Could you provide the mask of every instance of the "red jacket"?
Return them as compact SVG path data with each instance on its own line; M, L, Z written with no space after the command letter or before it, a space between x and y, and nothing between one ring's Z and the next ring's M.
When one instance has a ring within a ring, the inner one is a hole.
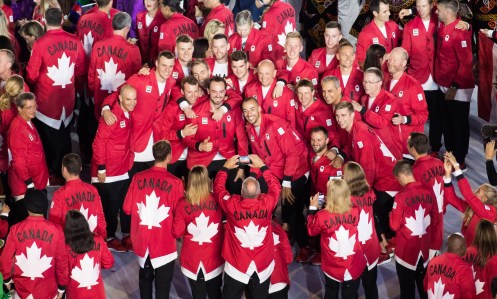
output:
M180 13L173 13L170 19L166 20L160 27L160 32L158 44L158 51L160 52L166 50L170 51L174 53L176 45L176 38L180 35L184 34L188 35L193 39L199 38L199 29L197 25L190 19L186 17Z
M200 28L200 36L204 36L205 27L210 21L215 19L225 24L225 36L230 37L234 32L234 17L232 11L228 7L221 3L216 7L210 10L209 14L206 16L204 21Z
M451 205L461 212L464 213L469 206L474 212L474 213L468 225L462 224L461 232L463 233L468 247L472 244L476 233L476 228L481 219L485 219L495 223L497 220L497 211L494 206L485 204L474 194L467 179L462 174L457 176L457 183L463 198L463 200L457 196L451 182L449 183L445 182L444 187L444 196L446 203Z
M408 74L404 73L390 91L391 78L385 82L385 89L389 90L392 95L398 100L398 108L397 112L407 118L407 123L399 125L401 142L403 154L408 154L407 145L407 140L411 132L424 132L424 126L428 117L428 110L423 88L419 82Z
M320 239L322 256L322 262L321 267L326 276L336 281L341 282L358 279L364 271L366 266L366 261L362 247L358 239L358 229L359 213L357 208L352 207L350 211L342 214L338 214L332 213L325 209L322 209L316 213L315 210L311 210L307 218L307 226L309 235L314 236L321 235Z
M281 78L286 80L286 82L290 84L295 85L302 79L306 79L310 80L313 84L316 91L318 87L318 81L319 77L318 73L316 69L313 65L301 58L299 60L293 67L290 72L287 69L287 61L283 59L278 60L276 63L276 67L281 74L282 74Z
M420 257L424 258L424 266L426 266L429 260L430 235L441 219L432 190L425 187L419 182L412 182L403 187L396 195L392 210L390 216L390 226L393 231L396 231L396 241L395 260L403 266L411 270L415 271Z
M335 120L328 107L322 100L316 99L309 107L303 111L302 105L298 105L296 110L297 128L309 150L312 150L311 143L311 131L316 127L321 126L327 129L329 140L329 146L334 146L338 148L340 147L340 141L337 129L338 125Z
M13 11L11 7L5 4L1 4L0 8L4 13L6 17L9 31L12 33L14 32L14 22Z
M206 58L204 59L208 65L209 69L211 73L211 76L218 76L223 77L224 75L225 74L221 75L220 73L214 73L215 66L217 62L215 57L209 57L211 58ZM232 72L231 66L231 62L228 58L227 68L227 72L228 76L233 73Z
M183 152L187 147L183 141L183 137L180 131L186 126L186 117L184 113L180 108L177 101L169 101L164 110L168 112L163 114L161 122L161 126L159 132L162 134L157 138L168 140L171 146L172 157L170 163L171 164L175 163L181 156ZM183 98L179 99L182 100Z
M480 265L480 259L477 248L473 246L469 246L463 259L463 260L471 265L472 275L467 277L469 278L467 280L474 284L475 290L474 297L467 297L470 298L487 299L491 298L491 292L490 287L492 280L494 276L490 276L490 280L486 270L487 266L495 266L493 262L494 258L491 258L483 268ZM470 276L473 279L469 279Z
M188 202L186 198L182 198L179 202L174 213L174 219L172 227L172 233L175 238L183 238L183 242L180 257L181 270L185 276L193 280L197 280L197 276L201 268L204 273L205 281L215 277L223 272L224 261L221 254L224 234L224 227L222 221L222 211L213 195L209 195L202 203L193 205Z
M124 38L118 35L113 35L112 37L96 42L94 45L90 59L90 64L88 74L88 87L93 91L94 103L94 109L95 117L99 120L101 113L102 103L108 95L114 92L134 74L138 72L141 66L140 59L140 51L138 47L130 43Z
M361 97L360 102L364 106L361 112L362 116L362 120L375 130L375 131L388 148L392 151L396 159L401 159L402 155L401 132L400 127L393 125L392 121L391 121L395 114L399 112L399 101L390 93L382 89L376 97L370 108L369 108L369 95L365 94Z
M272 221L272 228L274 247L275 267L270 279L269 294L279 291L283 289L288 285L290 285L290 280L288 270L288 265L293 262L293 255L292 248L289 241L288 237L286 233L280 225L274 221Z
M264 113L277 116L287 121L292 128L297 128L296 111L295 105L296 107L295 93L291 91L288 87L284 86L282 96L275 98L273 96L273 92L277 82L275 78L272 83L265 97L263 97L262 84L257 80L253 81L253 83L245 85L245 98L253 97L257 100Z
M371 269L376 265L380 255L380 249L378 236L376 232L374 215L373 210L373 205L376 200L376 196L373 190L371 189L362 196L352 196L351 200L355 207L359 210L358 231L358 240L361 244L367 261L368 268Z
M264 59L274 60L274 51L273 53L274 46L271 37L254 28L252 28L250 33L247 38L245 42L245 46L242 48L242 38L237 32L230 36L229 41L230 46L229 53L230 54L238 50L242 50L247 53L248 60L253 67L257 67L259 62Z
M472 31L465 31L454 29L460 19L457 19L449 25L439 24L435 62L434 73L434 80L441 86L448 88L455 84L458 89L464 89L473 88L475 84L473 75L472 52Z
M115 14L116 12L111 11L110 16L97 8L97 9L92 12L88 12L82 15L77 24L76 32L79 39L83 45L86 53L88 56L90 54L94 43L101 40L112 37L114 31L112 25L113 12Z
M8 170L9 162L8 144L7 139L8 132L13 119L17 116L18 112L17 107L12 102L9 109L0 112L0 135L2 139L0 143L0 172L5 172Z
M82 299L89 298L106 298L103 279L102 280L101 269L109 269L113 267L114 263L114 258L112 254L109 250L105 241L101 236L94 236L95 244L94 249L82 254L78 254L72 251L70 247L66 244L65 249L67 253L70 277L66 292L68 298Z
M88 222L91 231L104 238L107 236L106 227L106 223L103 211L101 200L97 189L93 186L84 182L80 178L67 181L65 185L60 188L54 193L49 214L49 220L58 225L63 229L65 226L66 215L69 210L78 210L84 215Z
M246 273L251 263L254 262L258 272L268 269L272 272L271 266L274 266L274 242L272 232L272 214L277 204L281 188L277 179L268 170L266 166L261 169L264 178L268 185L268 194L261 194L256 198L243 198L239 195L230 195L226 189L227 172L225 168L218 172L215 179L213 189L219 204L226 215L227 222L222 254L227 263L231 266L235 268L235 271L228 271L225 265L225 270L231 277L240 281L245 280L247 282L252 273ZM267 277L260 277L261 282L270 277ZM242 273L236 276L237 271Z
M285 47L284 49L287 34L296 30L295 10L291 4L284 2L280 0L276 0L261 17L262 25L261 32L265 33L268 36L272 37L273 41L272 43L274 47L274 55L275 61L282 59L285 55Z
M180 85L183 78L186 77L185 73L181 64L178 59L175 59L175 63L172 74L171 75L176 81L177 85L181 86Z
M327 57L326 47L321 47L323 48L318 48L313 50L308 60L309 63L315 67L320 77L321 78L325 77L327 72L333 70L337 68L339 64L339 62L336 56L336 54L333 58L329 63L330 64L326 65L326 55Z
M26 68L26 77L27 81L35 85L35 93L37 96L37 103L38 107L37 118L46 124L58 130L60 127L61 120L67 126L71 120L75 102L75 78L86 73L87 64L85 53L81 44L77 37L60 29L55 29L49 31L34 43L29 62Z
M151 66L155 65L154 62L155 62L159 52L158 47L160 35L159 29L166 20L163 16L159 9L148 27L146 24L146 19L147 11L145 10L137 14L136 19L137 28L138 44L140 51L142 59L142 63L147 63Z
M266 164L270 168L272 173L279 179L285 181L290 182L298 179L309 171L307 156L307 150L304 143L291 127L283 120L276 116L265 114L259 115L262 119L258 135L254 126L250 124L246 125L247 134L250 141L251 148L253 153L258 155Z
M367 25L365 26L359 34L356 49L356 60L361 63L365 60L367 51L369 47L373 44L378 44L383 45L386 49L387 54L394 48L398 46L402 35L402 28L394 21L387 21L385 24L386 33L387 37L385 37L373 20Z
M350 74L346 86L344 83L340 68L338 65L337 67L331 70L324 73L323 77L329 76L333 76L337 77L340 81L340 86L342 90L342 94L345 95L351 99L357 101L364 95L364 90L362 82L364 75L363 71L358 67L354 67Z
M138 173L134 175L123 204L123 211L127 214L131 215L131 237L134 252L140 259L140 265L142 268L147 258L147 251L151 261L152 265L155 269L172 261L177 258L176 241L172 233L173 215L179 201L184 195L184 191L183 182L163 168L153 166L152 168Z
M240 80L233 74L228 75L227 79L230 79L232 82L231 88L236 91L237 91L243 95L247 86L249 86L258 82L258 78L257 77L252 69L249 69L248 73L249 73L247 80L244 85L242 89L242 87L240 87Z
M131 146L131 135L132 127L130 117L126 115L120 106L116 104L112 111L116 117L116 122L112 125L107 125L101 116L97 132L92 146L93 150L93 155L91 169L92 180L96 183L97 170L106 170L106 177L118 177L115 179L122 180L128 178L127 172L130 170L133 164L134 156Z
M125 83L135 87L137 94L137 103L132 115L133 124L131 136L132 136L132 150L135 152L144 152L152 133L154 134L154 141L158 140L160 124L160 119L162 118L162 114L171 94L171 90L175 85L175 80L170 76L166 81L166 85L163 93L159 94L158 86L154 68L152 68L149 75L132 75ZM119 93L117 91L104 100L103 106L107 105L112 106L117 102Z
M326 195L327 193L327 185L328 181L333 179L342 177L342 168L337 169L331 165L332 161L324 155L319 158L313 151L309 151L310 176L312 183L313 191L312 189L311 194L320 193Z
M40 216L28 216L25 220L11 227L1 258L1 271L5 282L13 279L17 295L21 298L26 298L31 295L33 298L54 299L58 293L58 288L64 288L68 283L69 274L67 256L65 252L65 241L63 232L59 227Z
M475 285L471 277L473 277L473 273L470 264L464 261L462 257L454 253L448 252L434 258L429 262L424 280L424 289L427 291L429 298L436 298L449 297L455 299L469 299L476 298Z
M8 148L11 150L12 158L8 173L9 177L9 185L12 190L12 195L17 196L25 193L27 185L34 183L35 188L41 190L47 186L48 180L48 171L41 139L36 129L33 124L26 121L19 116L13 119L7 135Z
M435 40L438 23L438 16L436 13L432 13L428 29L427 31L421 18L417 16L406 24L403 31L402 46L408 53L410 58L409 63L408 74L415 78L421 85L428 81L429 76L434 74L435 48Z

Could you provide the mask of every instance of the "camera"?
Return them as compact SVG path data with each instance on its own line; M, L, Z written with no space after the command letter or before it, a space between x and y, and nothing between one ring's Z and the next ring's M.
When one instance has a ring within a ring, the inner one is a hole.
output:
M249 156L240 156L239 159L239 164L242 165L249 165L251 162Z

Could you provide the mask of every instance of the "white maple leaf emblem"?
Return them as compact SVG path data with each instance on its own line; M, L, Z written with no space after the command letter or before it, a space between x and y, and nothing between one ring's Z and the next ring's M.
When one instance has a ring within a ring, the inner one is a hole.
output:
M349 256L354 254L354 248L356 240L356 236L355 234L349 237L349 230L344 228L343 226L339 226L341 227L335 232L336 238L330 237L329 244L329 248L336 253L335 256L345 259Z
M284 32L283 32L277 36L278 38L278 44L282 46L283 47L285 47L286 37L289 32L291 32L295 31L295 29L291 23L287 19L287 23L284 28Z
M367 241L371 239L372 233L372 221L369 216L369 213L367 213L363 210L361 210L361 212L359 216L358 229L358 239L363 245Z
M217 234L218 230L218 223L212 223L208 225L209 220L209 216L206 217L203 212L199 216L195 218L196 226L192 221L187 227L187 231L194 237L190 240L197 242L201 245L204 243L211 243L211 238Z
M391 160L392 162L396 160L392 153L391 152L382 141L380 144L380 149L383 155L383 156L391 158Z
M274 233L273 234L273 241L275 246L279 244L280 244L280 239L279 235L278 235Z
M261 227L259 230L259 225L256 226L251 220L249 224L242 229L235 227L235 235L241 243L242 248L248 248L252 250L257 247L261 246L264 239L267 231L267 227Z
M155 190L150 195L146 195L146 204L141 203L137 203L138 209L138 213L141 220L140 225L148 226L148 229L152 229L152 227L161 227L160 223L164 220L169 217L169 213L170 207L166 207L164 204L159 207L160 197L156 197Z
M348 270L347 268L344 273L344 281L348 281L353 279L349 271Z
M37 248L36 242L32 243L31 247L27 247L25 256L23 253L15 256L16 260L16 265L21 269L22 273L21 275L25 277L29 277L32 281L36 278L44 278L43 273L51 267L52 258L45 255L41 256L41 248Z
M428 298L433 299L453 299L455 295L453 295L448 292L444 293L445 291L445 286L442 282L442 281L440 277L438 281L434 283L433 289L428 289Z
M47 68L48 70L47 76L55 82L51 86L60 86L64 89L66 85L72 84L71 80L74 74L74 62L70 64L70 59L64 51L62 55L58 60L57 66L52 66Z
M87 207L86 210L82 204L79 210L79 211L83 214L89 225L90 230L93 232L95 229L97 225L97 217L98 216L89 214L89 210Z
M443 211L443 207L444 191L442 187L442 183L440 182L435 181L434 185L433 186L433 191L435 195L437 203L439 213L442 213Z
M114 62L112 56L108 62L104 62L104 66L105 70L97 69L98 77L100 80L101 85L100 90L106 90L110 93L117 91L118 87L125 83L125 74L118 70L118 64Z
M484 281L480 281L480 278L476 279L476 270L475 272L474 267L472 264L471 268L472 268L473 277L475 281L476 295L478 295L483 292L483 288L485 284L485 282Z
M93 286L98 285L98 279L100 275L100 266L98 263L94 263L94 257L90 258L86 252L84 256L80 261L80 268L76 266L76 267L72 269L71 274L71 278L78 282L79 284L78 288L85 288L85 287L89 290Z
M419 236L420 239L424 234L428 233L426 231L426 230L428 226L429 226L431 222L431 218L430 215L424 215L425 211L425 209L420 205L416 211L415 212L414 219L412 216L408 218L406 218L406 227L410 230L412 231L411 236Z
M86 34L84 34L83 41L83 46L85 51L87 55L90 55L94 41L94 38L91 31L90 31Z

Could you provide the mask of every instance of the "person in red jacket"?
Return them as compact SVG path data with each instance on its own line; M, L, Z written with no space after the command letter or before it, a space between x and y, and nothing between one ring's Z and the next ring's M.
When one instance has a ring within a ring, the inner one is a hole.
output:
M106 225L105 218L100 197L97 189L93 186L84 182L80 178L80 174L82 167L82 162L80 156L71 152L63 158L62 165L62 173L67 183L54 193L48 219L62 228L64 227L67 212L71 210L78 210L83 214L88 222L91 231L103 238L107 237Z
M339 42L343 38L341 29L341 25L335 21L330 21L325 25L324 35L325 47L314 49L309 57L308 62L316 68L318 73L321 78L325 72L330 71L336 68L338 64L337 54L339 50Z
M273 219L272 223L273 239L275 250L275 264L273 272L271 275L269 289L269 299L273 299L288 298L288 292L290 288L290 280L288 270L288 266L293 262L293 254L291 246L286 233L276 219Z
M198 38L200 35L199 29L196 23L182 14L183 10L181 7L181 1L177 0L160 0L160 9L163 16L166 20L160 27L160 31L158 45L159 52L164 51L170 51L174 53L175 49L175 38L181 35L187 35L194 39Z
M402 37L402 29L396 22L389 19L390 15L389 0L372 0L369 9L373 12L374 20L364 27L359 34L357 43L356 58L361 68L366 57L366 52L372 44L378 44L383 45L386 49L387 54L395 47L399 46L399 43Z
M351 198L351 194L347 184L344 180L339 179L329 181L327 188L326 204L318 212L318 194L311 197L309 209L309 214L307 218L307 226L309 235L313 236L321 234L321 241L320 241L323 260L321 266L325 276L325 298L338 298L338 294L341 289L341 298L357 298L361 275L366 269L366 261L361 244L358 238L359 233L358 229L359 213L357 208L352 205Z
M75 95L75 81L77 77L86 73L87 67L86 57L81 43L75 36L62 30L61 25L63 18L62 11L57 8L48 8L45 14L47 33L34 43L29 62L26 68L26 80L35 86L35 93L37 97L38 110L33 121L43 141L43 145L46 153L47 163L49 170L57 179L61 180L61 163L63 156L71 151L70 123L74 117Z
M95 9L89 11L83 15L82 15L77 24L76 32L79 39L83 45L87 55L90 55L94 43L103 39L112 37L113 32L112 25L112 19L118 10L112 8L113 2L112 0L98 0L96 3Z
M224 234L222 219L223 213L210 189L211 182L208 175L208 169L204 166L194 166L190 171L185 192L185 197L181 198L174 213L174 219L172 227L172 233L174 237L183 239L180 257L181 271L188 279L192 293L194 298L204 298L221 299L222 276L224 265L224 261L221 254Z
M131 146L131 134L132 130L131 119L131 113L135 108L137 102L136 89L129 85L125 85L120 89L119 104L113 107L112 112L116 119L112 125L108 125L102 116L99 122L99 125L95 139L93 143L93 156L91 168L92 181L101 197L103 209L107 226L107 244L111 250L118 252L125 252L132 249L129 243L129 233L130 219L123 212L122 206L129 182L129 172L133 163L133 154ZM117 218L118 212L120 221L121 231L124 235L123 242L117 239L115 235L118 225Z
M200 28L200 35L203 36L204 32L206 26L210 21L215 19L218 20L226 25L224 34L229 38L234 32L234 17L232 11L219 0L203 0L204 7L209 10L210 10L208 14L205 18Z
M16 298L55 298L60 299L64 294L69 279L67 256L65 252L64 235L61 228L47 220L43 216L48 211L48 200L44 192L30 188L26 193L24 203L29 215L25 220L11 227L0 261L0 269L6 288L12 291L15 285Z
M253 67L257 66L262 59L274 59L273 46L271 37L266 35L259 30L253 28L254 24L250 10L243 10L236 15L236 31L233 35L229 37L229 41L230 47L229 52L230 54L238 50L244 51L247 55L250 63Z
M400 132L400 141L402 145L402 153L404 157L411 158L407 148L407 140L411 132L424 132L424 127L428 117L427 105L422 86L418 81L405 72L409 57L405 49L399 47L393 49L389 55L389 59L387 63L389 72L391 76L385 81L384 85L385 89L395 96L398 101L398 109L391 120L392 124L397 127Z
M136 17L138 44L142 58L142 63L145 64L152 65L159 52L158 47L160 35L159 29L166 20L163 15L159 10L159 0L145 0L145 10L138 13Z
M440 89L445 95L445 107L442 115L443 119L443 133L445 146L447 151L453 151L456 158L464 172L466 170L465 159L468 152L469 142L469 116L471 96L475 85L473 74L472 53L472 32L454 29L460 20L457 15L459 4L456 0L442 0L437 2L437 11L439 20L441 23L438 28L436 52L434 68L435 82L439 85Z
M228 37L221 33L213 36L211 43L211 47L213 54L213 58L207 58L206 61L208 63L210 71L212 76L219 76L224 78L228 76L231 72L229 57L229 53L230 45L228 41Z
M246 288L251 298L267 298L270 281L270 277L275 267L274 256L274 241L272 233L272 214L277 204L281 189L278 179L272 173L259 156L255 155L249 155L250 162L249 166L260 170L268 186L267 194L261 192L261 188L257 180L251 176L243 181L241 195L231 195L226 188L228 170L237 168L239 164L239 155L229 158L216 176L213 187L215 196L226 216L225 234L222 255L225 260L223 298L242 298L243 293Z
M193 59L193 53L194 49L193 44L193 40L190 36L186 34L182 34L176 38L176 43L175 48L177 55L175 62L174 68L171 76L176 80L179 85L183 78L190 75L191 73L189 65ZM175 100L174 95L172 100Z
M295 8L290 4L280 0L262 0L264 1L255 2L256 6L260 6L264 5L268 7L263 14L261 18L261 32L272 38L274 47L274 56L275 60L282 59L285 55L285 45L287 34L296 30Z
M250 62L249 64L247 53L243 51L239 50L231 53L230 57L230 61L231 69L232 73L226 78L227 83L236 91L240 92L243 96L246 86L253 84L253 82L257 81L257 77L254 75L254 71L250 67Z
M168 141L162 140L154 144L152 150L156 162L151 168L138 173L133 178L123 205L124 212L131 216L131 238L134 252L137 256L140 265L139 280L140 298L152 299L153 287L151 283L155 282L155 298L168 298L173 275L175 259L177 258L176 241L172 233L173 216L179 201L184 195L183 182L167 171L167 166L171 158L171 147Z
M32 93L22 93L16 97L16 104L18 111L17 117L12 120L7 136L7 143L12 155L12 159L8 170L9 186L16 201L12 207L9 219L9 223L12 225L22 220L28 216L22 200L27 189L34 188L40 190L44 190L48 184L48 171L41 139L32 121L34 119L37 107L36 96Z
M396 232L396 246L395 251L396 269L400 287L401 298L415 298L415 289L417 288L420 298L428 298L423 287L423 282L426 271L426 267L429 261L429 248L430 236L434 227L437 227L439 221L443 221L439 215L437 205L431 189L424 187L421 182L416 182L412 174L411 164L406 160L402 160L396 163L396 164L393 172L402 187L401 191L395 196L395 200L390 217L390 226L392 230Z
M447 251L441 255L434 258L428 264L424 281L424 288L430 298L438 298L449 297L455 299L474 299L476 295L475 285L472 279L473 272L470 264L463 260L466 253L466 244L463 236L457 233L450 235L447 242Z
M64 226L65 248L67 256L70 274L70 278L68 282L66 292L68 298L82 299L87 298L106 298L103 279L101 273L101 269L109 269L113 267L114 263L114 258L102 237L92 233L84 215L78 211L74 210L69 210L64 218L65 225Z

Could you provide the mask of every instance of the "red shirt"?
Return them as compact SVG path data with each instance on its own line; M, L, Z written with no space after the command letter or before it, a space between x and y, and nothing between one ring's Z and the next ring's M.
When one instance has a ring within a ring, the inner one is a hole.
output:
M386 38L376 24L373 19L369 24L365 26L359 34L357 43L356 52L356 60L361 63L365 60L367 51L369 47L373 44L378 44L383 45L386 49L387 54L394 48L398 46L402 35L402 29L396 22L392 21L387 21L385 24L386 34Z
M155 62L159 52L158 47L160 33L159 29L164 22L166 21L159 9L153 18L151 23L147 26L146 21L147 12L146 10L137 14L136 18L137 28L138 45L140 49L142 63L147 63L151 66L155 65L154 62Z
M199 30L197 25L190 19L186 17L179 13L173 13L170 19L166 20L160 27L160 32L158 44L158 48L159 52L166 50L170 51L174 53L176 45L176 38L180 35L184 34L189 35L192 39L196 39L199 35Z
M272 37L272 41L274 48L274 54L275 60L282 59L285 55L285 48L286 36L288 33L296 30L295 11L293 6L280 0L276 0L262 16L262 25L261 32L265 33L268 36Z
M229 38L234 32L234 19L232 11L228 7L223 4L219 4L219 5L211 9L200 28L200 35L204 37L204 31L206 26L210 21L215 19L225 24L226 28L225 29L225 35Z

